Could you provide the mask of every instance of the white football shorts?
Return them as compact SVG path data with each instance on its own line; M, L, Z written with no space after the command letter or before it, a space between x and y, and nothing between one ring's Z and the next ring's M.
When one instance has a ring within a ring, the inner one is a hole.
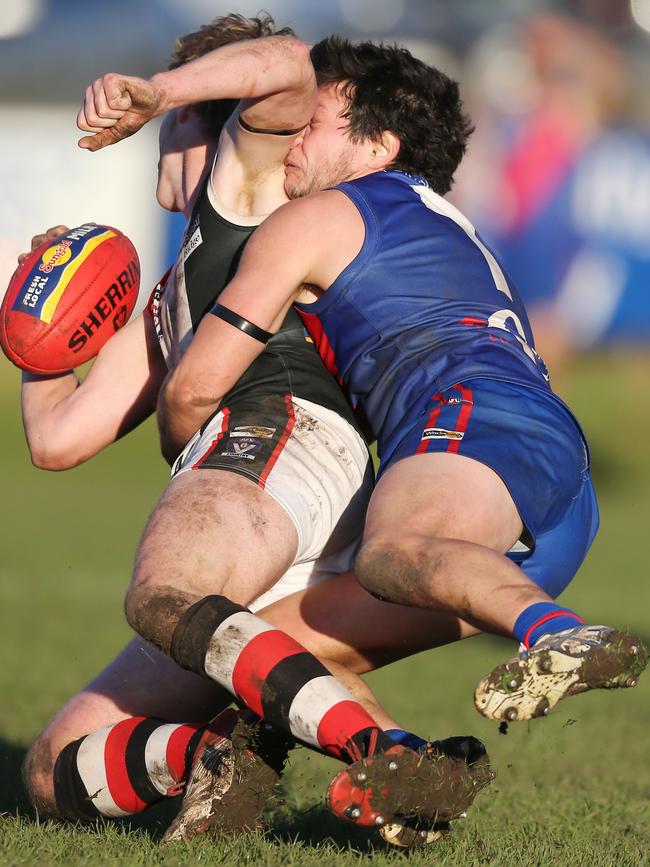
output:
M214 414L188 443L172 467L172 477L188 471L219 469L234 472L248 477L275 499L291 518L298 534L298 546L294 563L281 579L249 606L255 610L351 568L361 539L367 506L373 487L372 463L365 441L354 427L332 410L295 396L275 394L233 403Z

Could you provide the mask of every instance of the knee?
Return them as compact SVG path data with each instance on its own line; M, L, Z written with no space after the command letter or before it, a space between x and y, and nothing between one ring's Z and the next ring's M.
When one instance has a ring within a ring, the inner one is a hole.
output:
M141 585L133 584L129 588L124 599L124 613L129 626L137 633L142 635L141 630L145 624L141 615L142 599L143 594Z
M188 594L172 586L134 580L126 595L124 605L125 615L130 627L145 640L165 653L169 652L174 631L184 613L196 600Z
M62 819L63 817L58 807L55 794L54 781L54 768L57 757L51 743L46 735L41 735L31 747L25 757L22 768L23 781L31 804L40 816Z
M442 564L440 558L436 553L435 540L427 540L427 544L423 546L416 541L401 540L397 542L376 541L363 544L355 561L355 572L358 582L372 595L382 600L398 604L430 607L435 604L435 576Z
M411 577L414 570L412 560L396 543L380 542L365 543L361 548L355 562L355 573L360 584L370 593L381 600L398 603L402 602L409 603L405 596L405 577L408 583L412 583Z

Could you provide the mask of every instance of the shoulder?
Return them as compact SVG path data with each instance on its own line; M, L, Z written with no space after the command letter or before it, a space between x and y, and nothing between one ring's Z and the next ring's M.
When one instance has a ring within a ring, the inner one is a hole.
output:
M288 202L276 210L252 235L244 251L242 262L249 264L272 263L280 271L289 275L289 281L293 287L307 283L323 288L328 287L361 249L365 236L365 223L355 205L339 190L330 189Z
M270 215L258 232L263 229L269 231L284 227L302 234L309 231L326 232L332 228L334 224L338 225L352 223L361 220L358 209L344 191L336 188L331 188L300 198L294 199L283 205Z

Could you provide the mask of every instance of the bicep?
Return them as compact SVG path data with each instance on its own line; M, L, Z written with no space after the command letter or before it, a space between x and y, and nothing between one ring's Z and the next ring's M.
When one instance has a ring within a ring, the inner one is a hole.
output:
M288 203L277 210L252 235L246 246L236 273L219 297L220 304L265 331L274 333L278 331L289 308L305 283L322 286L322 279L330 279L323 269L323 261L330 269L339 267L338 258L332 251L332 240L327 226L335 223L340 211L328 211L328 203L339 201L330 194L320 193L302 200ZM252 362L265 349L263 344L216 316L208 314L201 323L186 354L174 374L174 387L181 400L196 404L218 400L233 387ZM346 265L350 254L346 251L342 263Z
M365 238L364 223L355 205L340 191L328 190L286 203L276 210L252 235L245 248L236 274L220 296L218 301L266 330L277 330L291 303L297 299L305 284L324 292L359 253Z
M187 351L172 376L173 392L181 403L200 405L216 404L236 383L265 347L263 343L216 315L209 313L203 318ZM279 329L295 295L292 278L284 274L280 277L264 257L265 245L253 244L251 253L244 256L234 277L219 296L218 303L265 331L274 333Z
M310 120L315 108L318 93L315 72L310 59L310 49L306 44L298 40L283 38L275 41L275 55L270 65L273 72L269 73L268 66L260 70L258 95L244 100L240 103L240 111L247 124L257 129L270 130L298 130L303 128Z

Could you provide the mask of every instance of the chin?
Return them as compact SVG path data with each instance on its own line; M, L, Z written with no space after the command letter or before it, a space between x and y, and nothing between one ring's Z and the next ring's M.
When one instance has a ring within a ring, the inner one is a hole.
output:
M297 185L289 182L285 181L284 188L285 193L288 199L292 200L303 196L304 194Z

